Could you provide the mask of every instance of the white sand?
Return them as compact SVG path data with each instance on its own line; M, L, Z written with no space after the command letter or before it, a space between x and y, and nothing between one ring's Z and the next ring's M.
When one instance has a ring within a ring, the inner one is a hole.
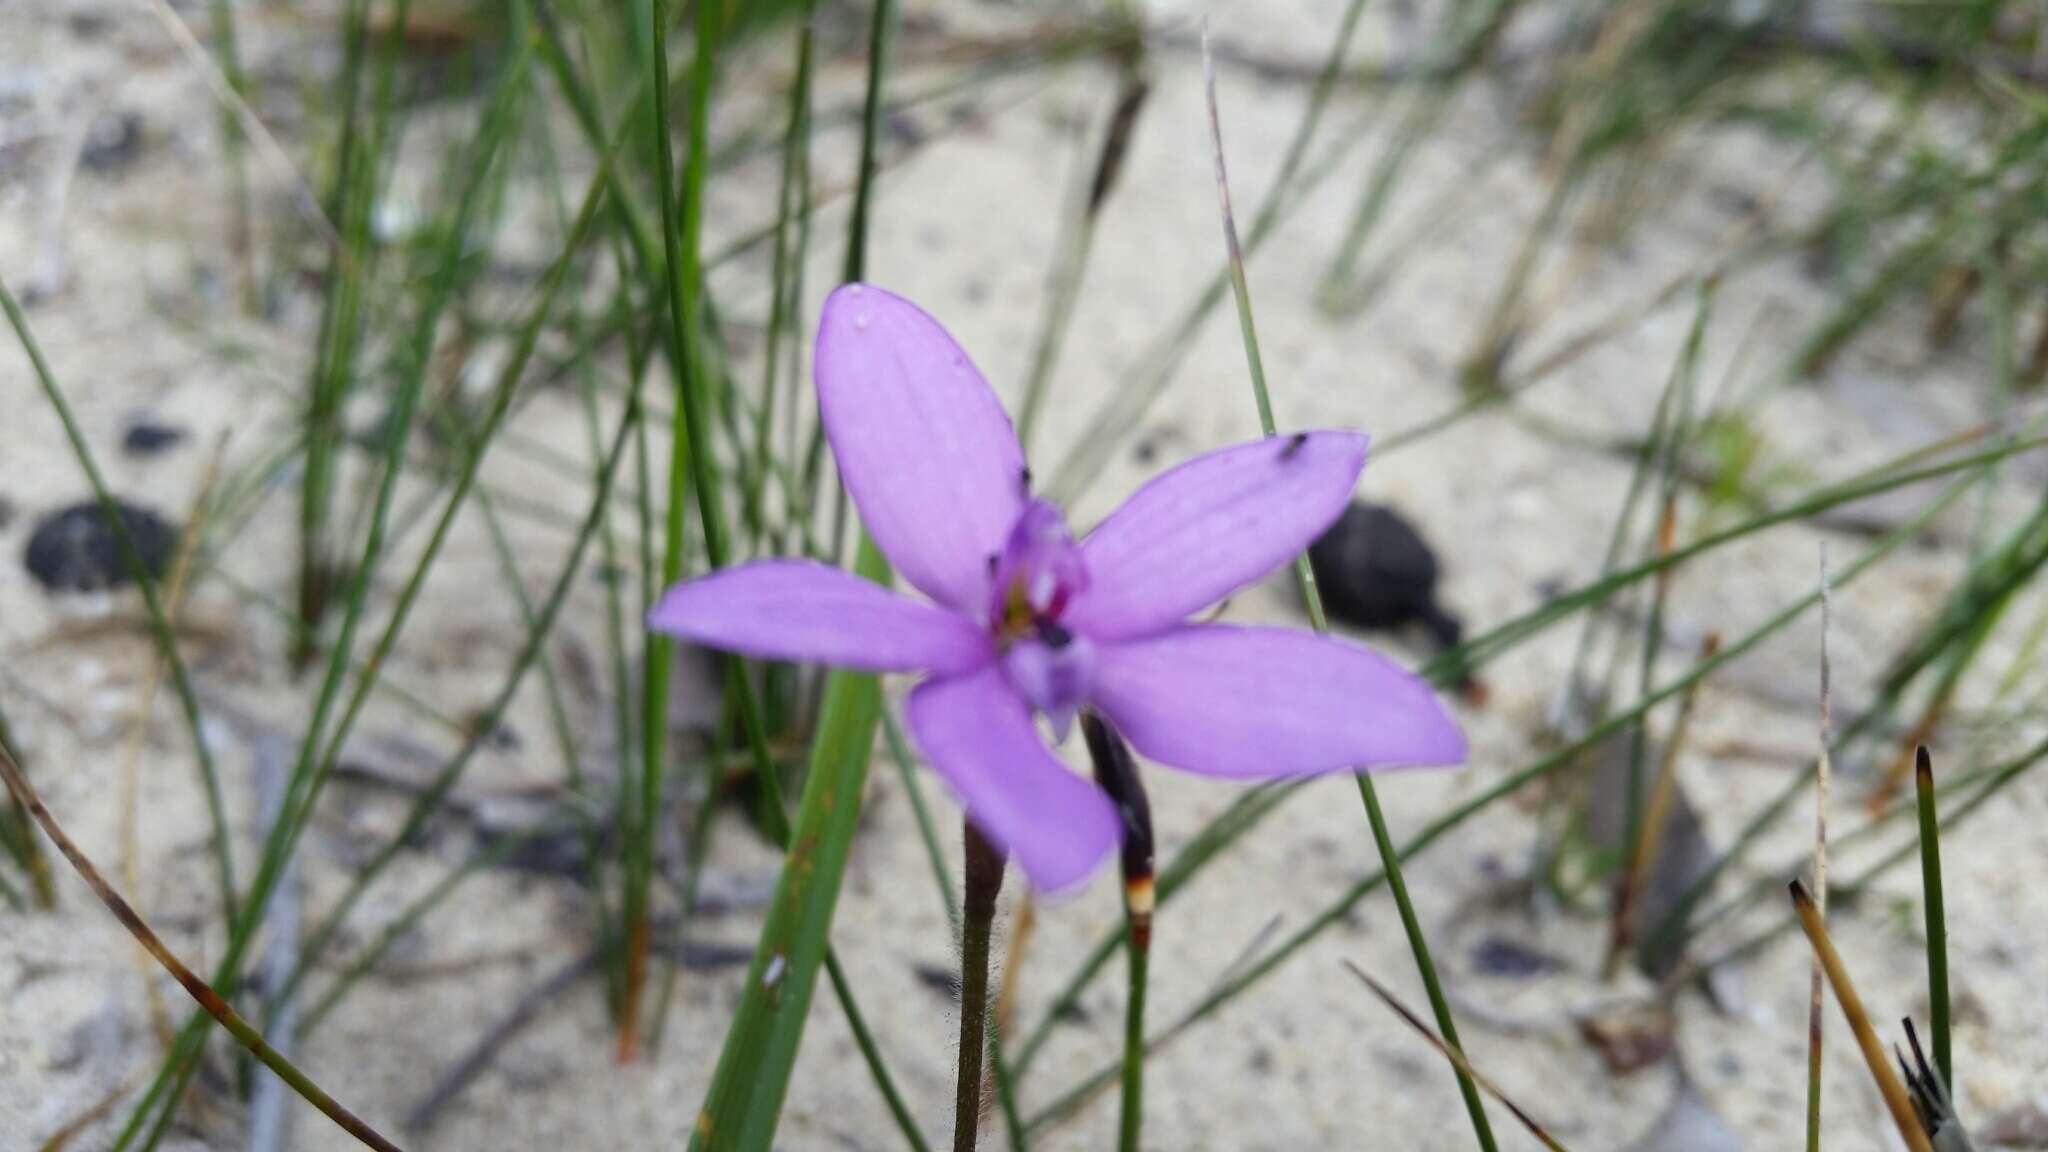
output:
M19 292L60 245L70 277L29 315L113 486L181 517L217 434L243 463L280 441L303 385L317 304L296 294L276 322L246 321L231 308L216 119L202 82L140 5L71 1L0 8L0 271ZM1263 345L1281 424L1407 428L1457 403L1454 374L1547 187L1513 93L1480 87L1418 151L1379 239L1404 236L1443 198L1482 182L1444 235L1414 249L1368 313L1332 321L1310 302L1378 142L1369 142L1252 264ZM1423 996L1390 902L1380 893L1246 997L1148 1065L1148 1144L1156 1149L1469 1148L1470 1135L1448 1070L1339 967L1349 958L1420 1007ZM940 134L885 179L872 234L871 277L929 305L1013 401L1028 361L1059 211L1091 149L1068 125L1099 120L1110 86L1099 69L1067 67L984 89L973 126ZM1530 807L1504 803L1447 837L1407 873L1464 1016L1470 1056L1576 1149L1629 1147L1669 1100L1667 1072L1610 1077L1568 1015L1637 991L1598 983L1602 922L1570 918L1536 929L1508 911L1453 925L1452 913L1525 865L1535 834ZM109 872L118 876L121 761L149 650L140 630L56 642L86 622L138 613L132 598L53 600L34 587L17 561L36 515L87 492L24 360L0 351L0 492L18 511L0 535L0 692L51 807ZM588 897L572 884L492 872L471 880L394 961L425 976L366 982L301 1054L315 1079L387 1132L492 1020L592 939ZM1373 463L1360 490L1416 516L1445 555L1448 603L1481 628L1535 607L1540 580L1584 581L1595 572L1628 467L1492 414ZM1167 47L1121 188L1105 218L1037 452L1050 469L1218 264L1221 251L1196 58ZM518 1040L414 1148L679 1148L696 1115L741 975L687 973L659 1058L618 1069L597 982L585 982ZM69 876L56 914L0 913L0 1151L30 1148L156 1061L137 963L116 925ZM1982 1119L2048 1085L2048 927L2031 882L2048 860L2038 829L2048 783L2019 786L1945 845L1956 992L1981 1007L1955 1034L1965 1116ZM834 937L911 1107L936 1142L950 1129L953 1007L913 970L955 962L948 932L894 768L878 756ZM1160 915L1151 1018L1173 1020L1274 917L1289 932L1377 863L1353 786L1318 782ZM1772 459L1820 480L1846 475L1977 418L1983 334L1932 360L1919 349L1920 316L1901 315L1838 364L1839 386L1770 395L1759 412ZM1808 952L1788 939L1743 968L1744 1008L1724 1017L1693 993L1679 1000L1681 1059L1709 1103L1755 1148L1790 1147L1802 1127ZM1623 248L1590 250L1515 364L1699 263L1736 216L1721 189L1765 193L1794 159L1751 139L1716 139L1688 152ZM1817 623L1806 618L1706 692L1683 777L1723 842L1810 748ZM388 673L451 715L483 707L515 653L517 625L480 522L464 519ZM199 968L222 949L204 813L183 728L166 691L150 724L142 768L139 909ZM1577 632L1561 626L1488 671L1492 704L1465 714L1474 745L1468 769L1390 779L1381 791L1397 838L1527 762ZM1186 366L1074 511L1097 517L1153 467L1257 432L1238 339L1226 307L1206 326ZM1594 435L1639 434L1691 320L1683 298L1536 391L1532 407ZM1931 614L1964 563L1955 551L1904 551L1840 596L1834 654L1844 713ZM793 1149L900 1147L828 990L816 1002L778 1145ZM1736 636L1812 587L1818 536L1788 527L1707 557L1675 581L1673 624ZM288 680L278 618L209 580L188 610L226 637L188 650L201 686L246 714L296 731L314 684ZM1925 1014L1916 873L1906 868L1838 922L1841 944L1880 1023ZM1725 285L1703 368L1717 382L1760 315L1741 387L1775 371L1826 303L1822 286L1783 263ZM1225 67L1220 92L1240 213L1260 202L1307 90ZM308 912L329 907L353 857L394 830L401 808L387 796L338 785L304 844ZM1018 1000L1027 1023L1120 910L1110 877L1039 914ZM1086 997L1087 1022L1061 1028L1024 1092L1032 1109L1120 1051L1121 961ZM46 201L68 130L106 106L141 111L150 147L119 179L80 172L56 218ZM1890 1147L1887 1119L1832 1006L1826 1071L1829 1148ZM1339 0L1219 11L1228 42L1309 62L1320 58ZM481 757L462 789L484 797L560 776L538 688L530 683L511 719L521 747ZM221 561L239 579L288 602L297 494L279 492ZM402 859L348 922L359 945L463 856L469 840L453 831ZM1233 798L1232 787L1154 771L1149 780L1166 855ZM754 229L772 200L772 157L718 180L708 226L716 237ZM1515 937L1566 957L1571 971L1516 983L1467 975L1481 934ZM491 488L578 516L582 491L502 444L485 471ZM255 810L245 739L223 719L218 743L243 877L254 868ZM582 460L583 424L572 393L549 392L524 411L514 430ZM311 33L273 14L243 19L259 72L308 67ZM713 861L719 883L760 890L776 860L728 817ZM558 633L604 674L602 587L583 578ZM545 591L569 539L560 525L513 518L528 589ZM170 1147L241 1147L238 1107L210 1089ZM190 428L193 439L169 455L137 462L117 452L127 417L144 411ZM446 752L454 738L380 697L357 728ZM1106 1096L1034 1146L1101 1149L1112 1141L1116 1103ZM506 244L524 262L546 258L544 205L518 203ZM1811 824L1808 800L1751 857L1769 868L1796 856ZM720 277L727 310L751 320L764 299L758 262ZM843 204L820 217L810 312L836 268ZM1235 601L1232 618L1298 621L1291 594L1277 584ZM607 754L609 706L569 692L590 760ZM258 170L266 229L300 235L286 186ZM1348 97L1331 109L1331 132L1383 131L1384 107ZM844 179L855 142L843 127L820 137L820 179ZM932 7L951 26L1017 31L1022 13ZM779 49L732 99L771 105L784 72ZM294 1148L351 1146L310 1110L296 1109ZM858 94L858 62L834 58L820 96L837 108ZM1981 667L2002 670L2040 597L2017 607ZM930 37L905 36L904 87L935 80ZM707 918L704 938L749 942L756 912ZM1418 38L1371 16L1360 57ZM410 165L438 160L425 125L409 140ZM1857 823L1855 784L1843 785L1834 827ZM1940 740L1937 765L1960 770L1964 737ZM2034 498L2014 480L1999 505L2009 516ZM1504 1147L1532 1146L1495 1108ZM124 1111L73 1146L103 1147ZM925 106L911 120L937 134L944 110ZM92 13L107 27L86 39L71 22ZM1971 678L1960 703L1984 701L1986 677ZM1834 540L1838 567L1866 543Z

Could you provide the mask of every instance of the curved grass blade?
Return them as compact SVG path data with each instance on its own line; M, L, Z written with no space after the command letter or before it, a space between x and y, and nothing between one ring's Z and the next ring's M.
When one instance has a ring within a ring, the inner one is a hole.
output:
M1573 763L1593 747L1626 730L1661 703L1679 695L1772 636L1819 603L1820 593L1816 590L1789 605L1713 655L1696 663L1687 673L1588 730L1580 739L1529 764L1436 818L1403 846L1398 856L1405 864L1490 805ZM1330 927L1341 922L1359 902L1387 881L1384 870L1363 877L1257 961L1239 967L1183 1014L1181 1018L1147 1042L1152 1052L1220 1010L1289 960ZM1831 587L1838 591L1915 536L1932 517L1968 490L1972 481L1966 477L1951 485L1940 500L1869 548L1856 561L1833 577ZM1095 1071L1030 1118L1028 1129L1039 1130L1074 1110L1118 1074L1119 1064L1108 1064ZM1061 997L1077 996L1084 981L1076 978ZM1285 786L1249 793L1294 791ZM2038 755L2048 755L2047 740ZM1161 883L1162 902L1168 889Z
M1194 342L1192 336L1222 300L1229 278L1225 269L1208 282L1171 329L1149 346L1143 361L1148 366L1138 379L1117 390L1088 425L1096 431L1081 438L1061 459L1046 487L1047 498L1067 506L1100 475L1112 455L1113 441L1135 425L1168 384ZM1247 232L1244 252L1255 252L1284 219L1307 200L1309 192L1335 169L1334 155L1311 171L1305 170L1308 153L1339 82L1366 0L1349 0L1313 86L1303 116L1287 146L1278 171ZM1358 132L1334 150L1340 155L1368 135Z
M1265 436L1274 437L1277 431L1258 343L1250 294L1230 196L1216 92L1214 59L1205 25L1202 42L1209 127L1230 274L1259 422ZM1369 772L1358 771L1355 778L1371 832L1401 923L1441 1032L1453 1050L1461 1043L1423 931L1408 892L1397 852ZM1484 1152L1494 1152L1496 1144L1477 1086L1465 1068L1452 1062L1477 1141ZM1305 553L1294 560L1295 578L1316 632L1328 633L1329 627L1309 560ZM1143 994L1143 969L1137 960L1140 950L1133 950L1132 997L1139 1000ZM1134 1099L1126 1103L1127 1112L1135 1112L1137 1105ZM1138 1048L1135 1037L1127 1047Z
M0 821L0 845L28 875L38 906L47 909L55 906L56 892L50 866L35 837L32 815L20 798L11 794L11 806L6 819ZM0 709L0 750L19 762L20 756L4 711ZM6 892L11 903L20 904L19 894L7 886Z
M1392 1011L1512 1114L1537 1141L1552 1152L1567 1152L1566 1148L1526 1111L1475 1069L1461 1051L1444 1041L1378 981L1348 959L1342 963Z
M399 1152L399 1148L336 1101L280 1054L209 985L186 966L107 882L81 850L76 847L40 800L11 756L0 749L0 781L29 809L36 821L113 916L184 987L194 1000L239 1042L302 1097L365 1146L381 1152Z
M1988 463L2043 446L2041 441L2028 441L1911 470L1893 471L1902 460L1817 491L1809 497L1758 518L1702 538L1672 552L1611 573L1439 656L1421 671L1425 678L1442 687L1461 671L1477 668L1573 613L1608 600L1620 590L1671 566L1743 539L1750 534L1882 492L1940 476L1981 470ZM1199 832L1160 874L1158 897L1163 905L1208 864L1303 786L1299 781L1250 788ZM1119 949L1125 930L1120 926L1107 932L1055 998L1020 1050L1016 1066L1020 1077L1039 1053L1058 1019L1078 1004L1080 995ZM1869 549L1849 571L1857 574L1910 539L1969 489L1974 480L1969 477L1949 486L1936 500ZM1816 600L1774 617L1771 627L1783 625ZM1875 711L1853 723L1844 737L1870 727ZM1671 929L1663 924L1645 940L1645 947L1662 946L1659 935ZM1591 747L1595 737L1583 736L1567 750L1575 753ZM1619 730L1611 719L1595 731L1600 738ZM1762 634L1754 631L1741 645L1755 644ZM1642 714L1640 707L1621 716L1626 721ZM1925 453L1915 449L1903 461L1919 459ZM1472 812L1453 813L1455 825ZM1666 699L1668 689L1652 702Z
M80 428L5 279L0 279L0 304L34 370L41 387L61 423L79 465L92 488L99 508L115 536L123 561L139 589L158 650L168 670L190 734L211 824L213 854L224 914L232 921L238 912L228 823L213 754L204 734L197 697L160 598Z

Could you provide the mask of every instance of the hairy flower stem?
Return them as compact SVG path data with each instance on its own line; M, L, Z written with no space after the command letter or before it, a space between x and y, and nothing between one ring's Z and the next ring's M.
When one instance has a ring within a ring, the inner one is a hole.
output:
M1007 858L969 822L965 822L965 858L963 894L960 1031L953 1152L974 1152L981 1111L984 1054L987 1043L987 1013L990 945L994 916Z

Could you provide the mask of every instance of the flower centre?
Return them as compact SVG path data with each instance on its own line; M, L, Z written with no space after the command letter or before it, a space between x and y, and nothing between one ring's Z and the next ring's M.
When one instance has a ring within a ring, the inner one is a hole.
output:
M1048 502L1034 500L1023 509L1001 552L990 557L991 595L989 622L1007 681L1033 708L1047 717L1062 740L1079 708L1091 691L1095 657L1093 643L1062 626L1059 619L1073 598L1088 587L1086 564L1058 508Z
M1085 562L1057 506L1035 499L1022 510L1001 551L989 557L991 584L990 627L1000 647L1039 632L1044 625L1056 623L1074 596L1087 589L1088 579Z

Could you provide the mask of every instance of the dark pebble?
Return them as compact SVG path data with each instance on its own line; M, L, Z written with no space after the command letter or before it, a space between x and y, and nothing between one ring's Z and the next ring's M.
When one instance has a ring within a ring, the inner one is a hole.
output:
M1444 647L1457 645L1462 634L1462 624L1438 605L1436 595L1439 570L1438 558L1417 529L1389 507L1354 501L1339 520L1309 548L1309 558L1325 605L1333 618L1360 628L1390 630L1420 622Z
M132 423L125 432L122 444L122 452L129 457L146 457L159 454L185 441L189 433L183 428L142 419Z
M913 973L919 984L949 1002L957 999L959 991L958 977L956 972L946 965L928 962L917 962L912 965Z
M25 549L24 564L37 583L50 592L88 592L108 590L131 583L133 576L109 519L102 514L98 501L86 501L50 514L38 524ZM170 563L179 535L178 527L152 511L123 501L115 501L146 572L154 579L160 579Z
M145 134L143 116L131 109L107 113L95 121L88 131L80 159L82 166L92 172L102 174L116 173L132 165L142 154Z
M483 852L503 851L495 866L509 871L578 882L585 882L590 876L590 837L584 828L548 828L528 829L515 834L503 834L493 831L479 832Z
M1509 938L1489 935L1473 948L1471 962L1475 971L1488 976L1521 979L1561 969L1562 965L1555 957Z

